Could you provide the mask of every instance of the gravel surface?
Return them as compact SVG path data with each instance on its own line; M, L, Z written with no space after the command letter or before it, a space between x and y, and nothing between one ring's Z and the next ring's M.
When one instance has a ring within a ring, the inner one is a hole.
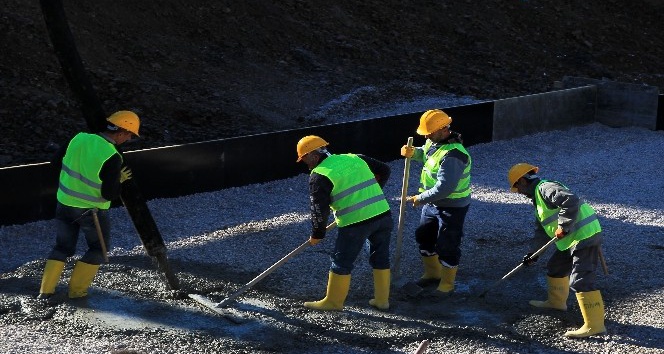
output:
M336 232L332 231L324 242L299 254L244 294L228 310L229 316L216 315L187 298L186 293L202 293L214 301L221 301L306 240L309 230L306 174L283 180L172 199L153 200L148 203L168 247L170 260L181 281L182 291L168 291L145 253L124 208L112 209L113 229L110 263L102 266L86 303L65 300L66 285L61 281L56 300L46 306L35 301L45 258L54 240L52 220L0 228L0 352L7 353L371 353L412 353L425 338L431 342L428 353L664 353L664 280L661 269L664 246L664 180L660 175L664 160L664 133L637 128L616 129L597 124L473 146L468 149L474 160L473 203L469 212L455 295L441 300L423 294L412 298L401 286L404 281L418 278L422 270L413 235L420 211L406 208L401 281L394 284L389 312L374 311L367 303L373 292L367 254L361 253L352 276L351 289L343 312L318 312L303 308L302 302L324 297L330 254ZM582 319L574 297L570 296L567 313L530 308L528 300L546 297L544 260L518 273L480 299L476 296L516 266L527 250L531 234L532 208L524 197L507 191L506 172L513 163L526 161L539 166L541 176L562 181L592 205L600 216L605 237L604 250L610 274L597 277L605 302L607 335L577 341L561 338L564 331L580 326ZM402 160L389 162L394 172L386 188L396 223L401 191ZM410 190L415 191L420 163L411 164ZM64 280L71 274L71 262L65 269Z

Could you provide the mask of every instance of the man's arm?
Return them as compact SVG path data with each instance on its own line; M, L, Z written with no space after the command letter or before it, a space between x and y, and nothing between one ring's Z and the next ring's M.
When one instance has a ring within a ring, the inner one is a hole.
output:
M558 224L565 232L569 232L569 229L576 219L578 215L581 202L579 198L573 193L558 183L552 182L545 182L540 185L539 189L543 199L550 207L560 208L558 216Z
M62 145L52 156L50 160L50 163L53 169L59 172L61 170L62 166L62 161L66 153L68 146L69 143L65 144L67 145Z
M100 171L100 179L102 180L101 193L104 199L111 201L119 198L121 189L120 178L120 172L122 160L119 154L115 154L105 162Z
M442 159L440 168L437 174L437 182L433 187L421 193L418 199L418 203L427 203L446 198L454 191L465 170L468 157L457 149L452 150Z
M332 182L326 177L315 172L310 175L309 181L310 203L310 208L312 224L312 238L317 239L321 239L325 237L326 227L330 212L331 194L333 187Z

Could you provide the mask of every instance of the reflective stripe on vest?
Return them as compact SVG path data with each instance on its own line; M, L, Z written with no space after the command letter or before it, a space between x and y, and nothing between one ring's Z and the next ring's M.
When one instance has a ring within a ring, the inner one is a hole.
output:
M437 174L440 168L440 164L443 158L453 149L457 149L468 157L468 162L459 181L453 193L447 196L448 199L458 199L467 197L471 194L470 183L470 174L472 163L471 157L463 145L457 143L447 144L443 144L435 153L430 156L427 153L433 144L432 140L427 140L424 146L424 164L421 175L419 191L420 193L432 188L437 183Z
M341 227L353 224L381 214L389 210L389 205L373 174L364 160L353 154L328 155L328 157L310 172L320 174L329 178L333 185L331 196L331 208L338 226Z
M111 202L103 198L101 194L101 188L102 182L99 176L103 164L117 152L114 145L102 137L96 134L78 133L70 142L62 162L62 168L60 173L59 186L57 193L57 198L60 203L71 207L109 209Z
M562 239L556 242L557 248L562 251L576 245L580 241L588 238L602 231L596 214L590 205L584 202L579 206L579 212L575 221L569 229L568 234ZM549 209L543 199L539 190L539 186L548 180L542 180L535 188L535 199L536 209L535 214L547 235L552 238L555 238L555 232L558 227L558 216L560 208Z

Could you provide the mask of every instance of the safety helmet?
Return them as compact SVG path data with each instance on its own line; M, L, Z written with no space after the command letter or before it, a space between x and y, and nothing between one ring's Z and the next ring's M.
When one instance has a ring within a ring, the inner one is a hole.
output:
M302 138L298 141L297 146L297 150L298 158L295 162L300 162L303 156L319 148L329 145L329 143L320 137L314 135L310 135Z
M107 121L111 123L116 126L126 130L134 134L134 135L139 136L140 119L134 112L128 111L117 111L107 118Z
M526 163L517 163L511 167L508 173L508 180L510 185L510 189L513 193L519 191L514 186L519 179L527 174L531 172L538 173L539 168L533 165Z
M452 120L446 113L441 110L433 109L434 110L429 110L423 113L421 117L419 126L416 131L418 135L426 135L431 134L438 130L451 124Z

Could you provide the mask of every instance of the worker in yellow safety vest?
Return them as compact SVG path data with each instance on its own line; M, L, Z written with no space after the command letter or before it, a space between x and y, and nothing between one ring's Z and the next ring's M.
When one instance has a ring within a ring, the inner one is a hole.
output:
M110 234L110 221L108 215L111 201L119 197L121 185L124 181L131 178L131 172L126 166L122 168L123 160L116 147L139 135L140 120L136 114L130 111L118 111L107 118L107 129L99 134L79 133L70 140L67 146L59 150L51 163L60 170L55 220L57 234L54 247L48 256L45 266L38 299L49 299L54 294L67 259L75 254L79 232L83 234L89 248L75 264L69 282L68 298L79 298L87 296L89 288L103 260L103 250L109 248ZM96 213L104 242L102 246L95 224L93 209Z
M401 149L401 155L423 163L420 179L419 194L410 196L406 199L415 206L422 206L420 222L415 232L415 236L424 268L424 274L415 282L422 287L437 285L436 289L430 294L437 296L447 296L454 291L457 272L461 256L461 244L464 233L463 227L471 199L470 183L472 162L471 156L462 144L461 135L451 130L452 118L441 110L435 109L423 112L416 133L425 136L427 140L423 146L415 147L404 145Z
M537 175L539 168L527 163L517 163L508 170L508 180L512 191L526 196L532 201L535 208L536 227L536 236L544 241L556 238L556 250L547 263L548 298L544 301L530 300L531 305L540 308L549 308L565 311L570 288L576 292L576 296L585 324L579 329L565 332L564 337L579 338L586 337L606 332L604 321L604 305L600 291L595 286L596 272L602 239L600 223L593 208L581 200L565 186L559 182L542 179ZM538 259L530 256L534 253L528 253L523 259L524 264L530 266Z
M374 298L369 301L370 305L380 310L389 310L390 274L389 247L393 224L390 209L382 190L390 175L390 169L387 164L367 156L356 154L331 154L327 151L328 142L318 136L310 135L302 138L297 144L298 162L304 162L310 171L309 184L311 217L313 230L309 241L311 245L316 245L325 237L326 225L331 209L338 228L338 233L331 259L332 263L328 275L327 293L323 300L303 303L306 307L319 310L342 310L349 290L351 274L356 259L368 239L369 246L369 263L373 269L374 291Z

